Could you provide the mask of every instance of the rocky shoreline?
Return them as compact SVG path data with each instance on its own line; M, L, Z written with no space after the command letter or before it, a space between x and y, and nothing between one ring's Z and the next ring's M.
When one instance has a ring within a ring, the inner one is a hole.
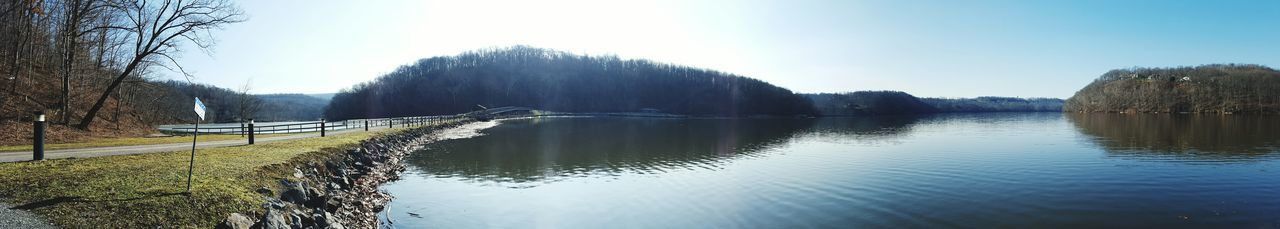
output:
M293 169L293 179L282 179L279 184L283 187L279 193L266 187L256 190L266 198L266 203L254 214L232 213L217 228L375 228L380 224L377 215L391 199L389 195L378 190L379 185L398 179L398 174L404 170L403 160L406 155L437 139L432 133L465 124L465 122L451 124L422 127L395 134L381 136L362 141L358 147L303 163L295 163Z

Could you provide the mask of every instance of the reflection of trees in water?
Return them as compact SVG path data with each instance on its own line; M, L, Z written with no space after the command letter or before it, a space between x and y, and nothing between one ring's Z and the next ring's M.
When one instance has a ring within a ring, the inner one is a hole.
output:
M892 143L909 135L917 130L928 129L933 129L961 124L975 127L997 129L1006 129L1017 123L1045 123L1060 120L1063 116L1058 112L993 112L989 113L949 113L922 115L868 116L862 117L836 117L819 119L806 135L813 136L820 141L853 144L875 144Z
M1198 159L1220 159L1225 160L1256 159L1276 153L1280 142L1280 117L1244 115L1185 115L1163 114L1136 115L1114 114L1086 114L1075 113L1068 114L1068 118L1082 133L1092 136L1095 143L1102 146L1113 156L1134 157L1194 157Z
M818 119L813 126L804 134L820 141L832 141L846 143L877 144L900 138L910 133L911 127L919 121L922 116L906 115L893 115L887 116L843 117L834 117Z
M1014 123L1041 123L1050 122L1062 119L1062 113L1058 112L988 112L984 113L945 113L927 116L920 121L920 125L932 125L960 123L975 124L981 127L1007 128Z
M809 119L641 119L619 118L553 118L546 119L512 120L484 131L485 136L445 141L430 145L410 157L408 161L421 171L432 176L457 176L481 181L530 182L578 176L606 176L621 173L659 173L667 170L688 169L716 169L723 163L735 158L756 156L767 149L783 143L814 123Z

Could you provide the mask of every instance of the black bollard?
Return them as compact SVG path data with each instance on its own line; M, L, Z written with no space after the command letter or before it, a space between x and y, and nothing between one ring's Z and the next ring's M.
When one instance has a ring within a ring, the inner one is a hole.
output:
M33 139L33 160L44 160L44 143L46 123L45 120L45 115L41 112L36 112L33 123L34 134Z
M253 145L255 141L255 137L254 132L255 132L254 125L254 121L253 119L249 119L247 132L248 136L248 143L249 145Z
M325 137L326 135L326 124L325 119L320 119L320 135L321 137Z
M369 122L366 118L364 121L364 130L367 131L369 130Z

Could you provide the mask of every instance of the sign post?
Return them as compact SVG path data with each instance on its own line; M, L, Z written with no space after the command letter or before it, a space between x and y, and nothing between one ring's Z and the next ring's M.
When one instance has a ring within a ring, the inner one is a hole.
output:
M191 156L189 166L187 185L186 193L189 194L191 193L191 184L194 165L194 161L196 149L196 141L198 136L199 126L200 121L204 119L206 110L206 106L196 97L194 101L194 110L198 117L195 123L195 127L193 133L193 139Z

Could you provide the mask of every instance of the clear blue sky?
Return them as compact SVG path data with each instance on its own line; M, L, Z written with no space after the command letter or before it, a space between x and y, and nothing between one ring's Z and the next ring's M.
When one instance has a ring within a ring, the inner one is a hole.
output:
M239 1L250 20L213 33L220 42L208 53L188 49L181 60L198 82L233 88L251 79L254 93L328 93L364 82L422 58L457 54L464 51L522 44L584 54L640 58L725 71L759 79L800 92L836 92L866 90L899 90L926 97L1020 96L1065 98L1107 70L1136 66L1179 66L1215 63L1251 63L1280 67L1280 1L1093 0L1071 1L939 1L905 0L864 1L848 0L826 1L403 1L255 1Z

